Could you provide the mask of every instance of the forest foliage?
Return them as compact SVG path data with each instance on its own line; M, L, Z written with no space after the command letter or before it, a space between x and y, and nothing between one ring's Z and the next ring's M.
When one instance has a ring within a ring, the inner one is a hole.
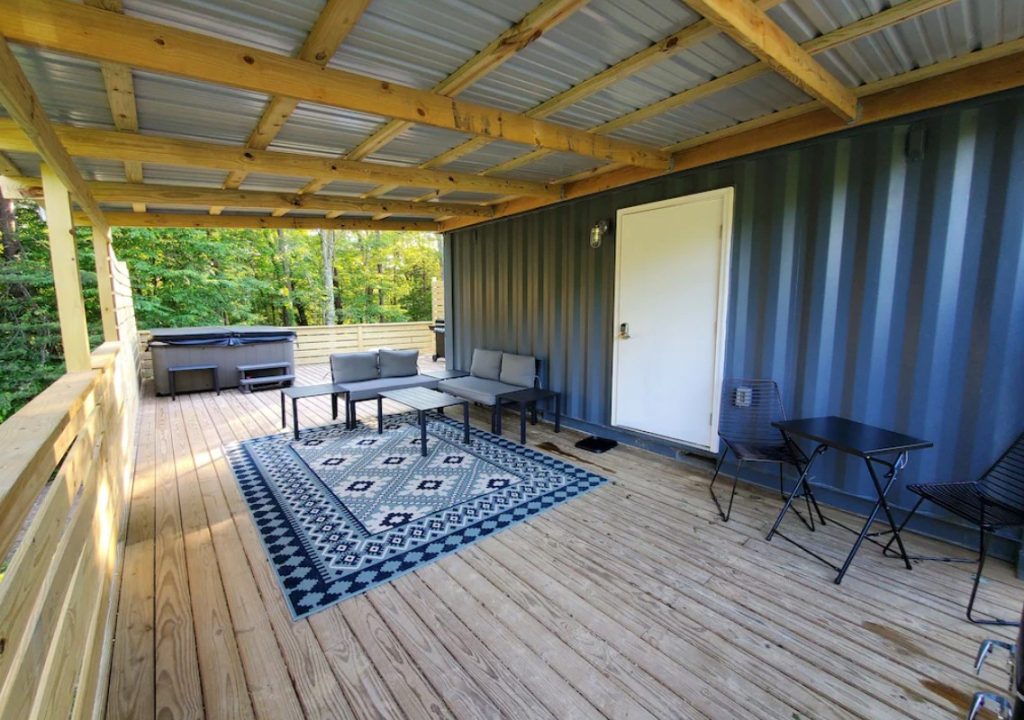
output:
M118 228L114 231L115 254L127 263L131 275L137 323L140 328L235 324L302 325L393 322L431 319L431 282L440 276L439 237L431 233L371 231L323 231L247 229L164 229ZM1 200L3 256L0 262L0 422L65 372L45 221L36 204ZM92 346L102 341L92 245L88 230L79 233L77 250Z

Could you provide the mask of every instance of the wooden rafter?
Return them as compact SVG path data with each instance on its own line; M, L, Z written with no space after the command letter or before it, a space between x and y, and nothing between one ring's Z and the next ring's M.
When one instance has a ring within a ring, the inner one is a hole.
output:
M157 205L190 206L207 208L214 205L228 208L273 210L279 209L333 212L386 213L393 215L478 217L485 218L494 215L490 206L448 203L414 203L406 201L369 200L344 196L188 187L172 185L134 184L111 182L89 182L89 188L97 201L109 203L142 202Z
M0 36L0 102L7 110L13 120L30 143L30 151L38 152L54 174L71 194L96 227L103 232L107 229L104 215L47 117L33 89L5 39Z
M537 7L500 35L433 88L434 92L453 97L498 67L504 62L527 47L546 32L560 23L585 4L589 0L543 0ZM392 119L345 156L351 159L362 159L394 139L413 124ZM369 196L379 196L395 188L391 184L370 190ZM314 185L310 191L318 189Z
M298 54L297 58L324 68L328 63L368 6L370 0L328 0ZM264 150L271 144L297 105L297 99L278 95L271 98L246 143L248 148ZM226 189L237 189L245 179L247 173L233 170L223 184ZM211 213L216 214L212 208Z
M391 117L468 133L645 167L668 168L668 155L654 148L610 138L481 105L454 100L437 93L394 84L358 74L326 68L310 74L307 62L208 36L134 18L125 17L58 0L8 0L0 17L0 34L18 42L208 82Z
M180 227L203 228L238 228L301 229L310 230L327 229L350 230L384 230L437 232L439 228L437 223L430 221L410 221L392 220L376 221L358 218L331 219L315 217L285 217L246 215L226 215L212 216L208 214L140 213L111 212L106 214L111 225L121 227L134 227L169 228ZM83 214L75 213L75 224L84 226L90 224L89 218Z
M139 127L133 76L130 67L121 63L101 62L100 66L113 122L117 129L124 132L137 132ZM126 181L140 184L143 180L143 167L140 161L127 161L123 163ZM123 13L123 0L85 0L85 5L115 13ZM138 212L145 212L144 204L133 208Z
M970 99L975 97L1024 86L1024 40L1016 40L857 88L862 108L861 116L851 126L859 126ZM785 111L742 124L742 129L714 134L673 154L677 172L837 132L850 126L817 101L800 106L798 111ZM565 199L572 199L646 180L664 173L636 168L621 168L614 171L568 183L564 187ZM523 197L496 207L496 217L504 217L552 204ZM441 223L442 230L447 231L474 224L479 221L459 219Z
M858 104L856 95L829 72L750 0L686 0L687 4L720 28L737 42L803 91L822 102L844 120L852 121L858 116Z
M173 165L266 173L285 176L322 178L329 182L339 180L374 183L391 182L407 186L501 194L513 193L549 197L560 197L560 189L533 182L482 177L469 173L444 172L357 161L332 160L304 154L254 150L218 144L149 135L136 135L62 125L55 128L66 148L73 156L119 160L138 160ZM35 148L14 122L0 118L0 150L35 152Z

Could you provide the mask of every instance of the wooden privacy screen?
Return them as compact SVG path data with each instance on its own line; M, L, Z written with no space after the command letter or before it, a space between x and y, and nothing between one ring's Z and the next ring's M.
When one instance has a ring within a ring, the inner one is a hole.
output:
M92 353L92 370L62 376L0 427L0 554L6 557L15 548L0 586L0 720L32 718L93 718L103 714L127 503L133 471L138 394L134 321L125 267L115 261L112 266L121 341L104 343Z
M381 347L396 349L419 349L422 355L433 355L434 335L428 322L402 322L393 323L323 326L304 326L288 328L297 332L295 359L297 365L327 363L330 353L375 349ZM152 378L152 367L150 354L147 349L150 338L149 331L143 330L138 332L138 349L142 378Z

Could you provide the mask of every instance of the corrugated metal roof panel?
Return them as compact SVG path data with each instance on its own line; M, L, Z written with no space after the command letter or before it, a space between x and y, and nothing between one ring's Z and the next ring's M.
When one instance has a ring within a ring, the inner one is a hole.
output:
M87 126L113 128L113 123L101 71L98 63L75 57L12 44L12 49L51 121Z
M207 0L124 0L124 14L205 34L286 55L296 55L324 6L326 0L218 0L214 3Z
M346 181L337 181L329 184L319 191L320 194L328 194L350 196L362 195L377 186L375 184L350 182Z
M537 0L440 0L428 3L415 0L375 0L346 39L342 48L330 62L331 67L369 75L385 80L424 89L432 87L449 75L514 23L535 7Z
M202 187L220 187L228 176L227 172L213 169L191 168L150 163L143 163L143 176L145 182L154 184L187 185Z
M379 150L366 158L370 161L404 165L417 165L469 140L473 136L445 129L422 125L413 125Z
M40 164L38 155L31 153L4 151L4 155L17 167L23 176L30 177L40 177Z
M538 182L547 182L553 179L559 179L590 170L605 164L605 162L598 159L585 157L568 153L553 153L528 164L504 173L496 174L497 177L501 177Z
M217 85L135 70L134 81L140 131L238 145L245 143L267 102L267 95Z
M404 200L409 201L422 196L425 194L424 188L410 187L396 188L378 197L382 199Z
M74 163L84 178L89 181L116 182L125 182L123 163L116 161L86 158L73 158Z
M467 203L481 203L488 202L494 199L494 195L486 193L473 192L467 191L458 191L445 194L438 202Z
M822 65L848 85L858 85L875 81L966 54L980 47L989 47L1024 36L1024 3L1017 2L1001 3L962 0L853 42L848 43L816 56Z
M633 0L628 6L608 0L596 0L571 16L460 95L467 100L522 112L571 87L644 48L673 31L697 21L698 16L680 3L669 0Z
M301 178L253 173L248 174L240 187L244 190L279 192L293 193L297 192L309 182L309 178Z
M444 166L444 169L459 172L477 173L517 157L533 150L534 148L520 144L501 141L495 141Z
M333 157L343 154L357 145L387 120L383 117L309 103L301 102L281 129L269 149L274 150L315 154Z

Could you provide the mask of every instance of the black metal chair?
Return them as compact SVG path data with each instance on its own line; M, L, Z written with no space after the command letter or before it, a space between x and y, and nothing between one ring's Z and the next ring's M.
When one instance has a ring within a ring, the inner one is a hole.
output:
M732 379L723 381L720 406L718 434L725 447L718 461L709 489L723 522L729 520L736 490L738 476L744 463L773 463L779 466L780 493L785 500L783 465L791 465L800 473L808 460L807 456L772 423L786 418L778 386L774 381L762 379ZM726 458L730 452L734 455L737 465L727 506L724 510L713 488ZM813 530L813 517L810 517L812 502L823 525L824 519L808 486L805 496L810 521L800 518Z
M979 543L977 569L966 611L967 619L972 623L986 625L1017 626L1019 622L995 619L975 619L973 610L990 543L990 535L1004 529L1024 527L1024 434L1022 434L977 482L914 484L906 487L920 497L900 527L900 532L926 499L979 527ZM917 557L913 559L953 562L972 562L961 558L941 557ZM892 540L885 547L887 553Z

